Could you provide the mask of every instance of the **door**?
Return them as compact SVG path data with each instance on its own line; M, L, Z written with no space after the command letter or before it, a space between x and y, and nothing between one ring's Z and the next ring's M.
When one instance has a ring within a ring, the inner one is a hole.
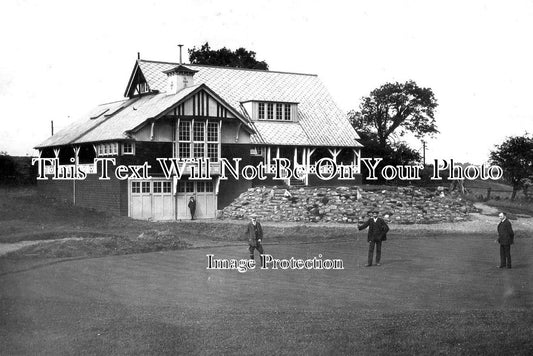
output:
M194 197L196 201L196 205L195 218L216 218L216 203L217 205L216 195L214 189L214 181L195 181L183 180L178 182L178 187L176 196L177 206L177 219L190 219L191 217L190 211L188 205L190 197Z
M153 180L141 180L131 181L130 188L130 217L137 219L170 220L174 219L174 197L172 193L172 182L169 180L151 179Z

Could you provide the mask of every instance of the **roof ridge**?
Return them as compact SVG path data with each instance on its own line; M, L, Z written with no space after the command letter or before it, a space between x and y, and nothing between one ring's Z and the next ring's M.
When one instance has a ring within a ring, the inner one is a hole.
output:
M268 70L256 69L245 68L231 67L211 65L197 64L187 63L183 63L180 65L186 66L191 66L202 67L222 69L235 70L247 71L260 72L268 73L287 74L296 75L309 76L318 77L318 74L304 73L293 72ZM143 62L158 63L160 64L179 65L180 63L160 61L141 59L137 61Z

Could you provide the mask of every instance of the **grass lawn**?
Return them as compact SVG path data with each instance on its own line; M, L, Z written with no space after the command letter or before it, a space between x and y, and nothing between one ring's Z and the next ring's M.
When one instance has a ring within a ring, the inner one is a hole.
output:
M243 273L232 270L207 270L207 254L214 254L216 258L247 258L247 245L235 238L243 228L242 224L216 223L158 223L115 217L38 198L33 189L0 190L0 243L65 238L82 238L30 246L0 259L0 355L46 354L55 355L261 354L446 354L531 355L533 350L533 266L531 259L533 240L526 234L519 234L512 249L514 269L497 270L499 249L492 234L447 234L392 233L384 246L382 266L366 268L366 232L354 233L353 229L266 226L266 252L277 258L311 258L322 254L324 258L343 259L344 270L253 270Z
M383 266L364 268L367 244L364 233L351 241L331 241L327 243L267 244L265 250L277 258L306 258L321 255L325 258L341 258L344 263L344 270L253 270L243 273L232 270L206 270L207 253L219 258L246 258L246 246L215 247L71 260L46 259L0 260L0 354L48 354L53 355L116 354L315 354L447 354L530 355L533 349L533 265L531 261L532 239L518 239L512 251L514 270L500 270L495 267L498 262L498 247L491 237L480 235L398 239L393 234L383 247Z

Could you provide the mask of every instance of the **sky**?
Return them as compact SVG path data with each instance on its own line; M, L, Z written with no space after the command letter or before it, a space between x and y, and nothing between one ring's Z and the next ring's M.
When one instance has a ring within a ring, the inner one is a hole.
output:
M357 1L251 1L229 0L117 1L1 0L0 5L0 124L0 150L12 155L35 155L34 147L49 136L51 119L57 132L98 104L121 99L139 51L143 59L177 62L179 58L178 44L184 44L184 62L188 60L186 49L208 42L212 48L227 47L231 49L242 47L256 52L256 58L267 62L271 70L318 74L341 109L346 112L358 108L361 98L387 82L414 80L419 86L432 88L438 101L436 120L440 133L428 142L427 159L453 159L457 162L484 163L488 158L489 152L508 137L533 132L533 0L497 1L409 1L405 0ZM409 140L413 148L422 149L419 141Z

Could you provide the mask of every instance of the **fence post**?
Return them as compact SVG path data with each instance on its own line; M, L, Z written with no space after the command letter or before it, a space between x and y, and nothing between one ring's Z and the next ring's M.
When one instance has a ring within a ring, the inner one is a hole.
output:
M490 200L490 197L492 188L490 187L488 188L487 189L487 194L486 201Z

